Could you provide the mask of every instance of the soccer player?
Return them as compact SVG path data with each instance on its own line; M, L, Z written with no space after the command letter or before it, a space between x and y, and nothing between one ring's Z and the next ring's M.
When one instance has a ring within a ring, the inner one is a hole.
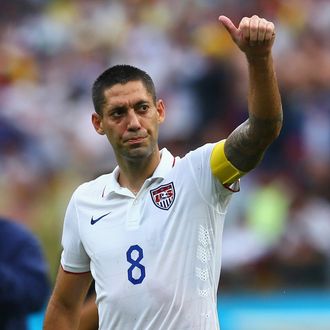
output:
M100 329L140 330L145 329L165 330L174 329L219 329L217 310L217 290L220 273L222 229L227 206L233 191L237 191L239 187L238 179L256 166L262 158L265 151L278 135L282 124L282 113L280 96L273 66L272 51L275 35L273 23L255 15L249 18L243 18L237 28L225 15L218 18L246 57L249 73L249 87L248 100L249 118L232 132L224 141L204 145L181 158L175 157L166 149L158 150L158 128L165 118L165 103L157 98L152 80L145 72L127 65L120 65L109 68L98 77L93 86L93 99L95 110L91 118L96 132L107 137L114 151L118 165L112 173L103 175L78 187L70 200L65 217L62 242L63 249L58 277L46 314L44 329L77 329L80 311L87 289L94 277Z

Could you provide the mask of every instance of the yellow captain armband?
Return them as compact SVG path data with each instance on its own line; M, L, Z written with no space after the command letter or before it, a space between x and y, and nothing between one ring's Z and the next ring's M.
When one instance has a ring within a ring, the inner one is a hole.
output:
M224 149L225 140L221 140L220 142L215 145L211 154L210 161L210 165L213 175L217 177L221 183L225 185L234 183L236 181L246 173L239 170L233 166L227 158L225 154Z

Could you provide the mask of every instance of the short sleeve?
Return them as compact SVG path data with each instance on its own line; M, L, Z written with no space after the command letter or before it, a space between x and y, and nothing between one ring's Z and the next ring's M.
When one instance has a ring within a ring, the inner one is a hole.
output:
M233 192L239 191L239 180L228 187L224 186L212 173L210 165L210 160L211 154L215 144L209 143L189 153L187 156L190 166L190 168L193 173L194 179L196 183L197 188L200 192L204 200L209 204L218 210L218 212L225 213L229 202Z
M65 216L64 221L62 239L62 243L63 249L61 257L61 264L64 270L68 272L79 273L86 272L90 270L90 260L84 248L83 244L81 240L79 229L79 220L77 215L75 199L75 193L71 199L68 205Z

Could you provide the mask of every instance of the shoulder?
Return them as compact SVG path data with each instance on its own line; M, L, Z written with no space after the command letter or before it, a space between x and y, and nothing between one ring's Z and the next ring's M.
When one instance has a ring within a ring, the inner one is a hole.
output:
M179 178L191 178L199 185L200 180L208 181L208 182L212 180L212 176L210 168L210 157L215 144L207 143L195 149L190 151L176 162L176 170L179 174ZM210 180L206 180L207 177Z
M104 174L94 179L83 183L77 187L73 194L74 198L94 196L101 196L104 191L105 187L109 182L112 178L113 174L113 172L108 174Z
M198 166L200 165L198 164L205 164L205 165L209 164L211 154L213 149L216 144L217 143L208 143L188 152L182 159L183 161L186 160L190 162L193 167Z

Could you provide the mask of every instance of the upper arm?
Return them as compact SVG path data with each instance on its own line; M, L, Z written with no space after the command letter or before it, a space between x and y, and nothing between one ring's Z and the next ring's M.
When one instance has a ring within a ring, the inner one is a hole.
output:
M88 289L92 280L91 272L81 273L73 273L65 272L60 266L58 273L54 289L48 305L45 321L45 325L44 329L72 329L75 325L78 326L81 307L83 303Z
M92 280L91 272L79 273L72 273L64 271L62 267L60 267L58 273L52 297L61 305L66 308L70 309L74 309L81 306L85 298L87 292Z
M64 269L69 272L75 273L82 273L86 272L90 270L90 259L85 249L80 232L79 217L79 213L78 209L77 204L79 205L79 199L77 196L77 190L73 195L68 205L65 215L63 227L62 242L63 250L61 256L61 263Z
M222 140L214 146L210 159L210 164L213 175L218 178L221 183L225 185L232 184L245 174L244 172L236 168L228 159L225 153L224 147L226 141Z
M275 139L278 135L279 129L281 125L281 115L273 118L263 119L258 118L251 114L250 114L248 119L236 128L227 138L224 147L224 151L227 158L237 169L244 172L248 172L257 166L262 159L265 152L268 147Z
M98 313L97 306L95 302L95 294L93 294L84 304L81 315L80 320L79 329L77 330L94 330L98 329Z
M185 173L185 185L187 188L187 193L193 191L194 198L196 198L196 202L202 200L205 206L219 213L225 213L231 196L233 191L238 191L240 187L238 183L231 187L233 189L228 189L231 184L220 184L222 183L219 178L215 175L211 169L212 166L210 162L212 153L215 149L216 144L208 143L187 154L180 163L180 167L184 172L179 173Z

